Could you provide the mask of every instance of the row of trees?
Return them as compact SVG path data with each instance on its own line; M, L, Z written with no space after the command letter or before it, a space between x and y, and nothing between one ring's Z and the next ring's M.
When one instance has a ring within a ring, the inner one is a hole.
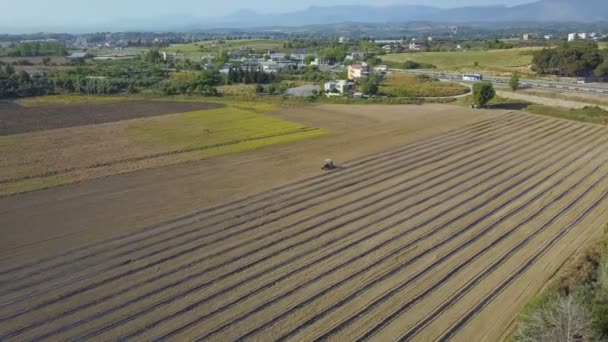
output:
M14 68L10 65L7 65L4 69L0 67L0 98L9 98L45 95L52 92L52 86L44 76L31 76L25 71L16 72Z
M601 77L608 76L608 54L598 48L597 44L590 42L581 42L579 43L567 43L559 47L550 49L548 48L538 51L533 55L532 70L540 74L556 75L566 77L581 77L596 76Z

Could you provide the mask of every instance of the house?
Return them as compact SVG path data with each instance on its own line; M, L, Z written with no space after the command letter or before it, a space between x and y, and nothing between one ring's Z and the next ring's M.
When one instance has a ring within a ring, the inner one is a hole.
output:
M413 39L410 43L409 45L409 49L415 51L419 51L425 48L426 47L425 44L424 44Z
M576 33L572 33L568 34L568 40L567 38L568 42L570 42L575 41L577 38L578 37Z
M531 33L527 33L523 34L523 40L526 41L527 41L534 38L534 35Z
M351 41L351 38L350 37L346 37L342 36L343 37L339 37L338 42L341 43L346 43Z
M393 47L392 45L386 45L382 46L382 48L386 53L390 53L392 51Z
M324 84L324 92L330 96L329 94L338 94L343 95L348 94L354 90L355 84L346 80L341 80L337 81L329 81Z
M368 77L370 74L370 68L368 64L366 63L360 63L362 64L357 64L349 65L348 68L348 79L353 80L359 79L364 77Z
M578 33L578 38L585 40L588 38L588 34L586 33Z
M472 82L481 81L483 80L483 76L480 74L465 74L462 79L464 80L462 81L467 81Z
M554 36L552 35L545 35L544 38L546 40L550 40L554 38Z

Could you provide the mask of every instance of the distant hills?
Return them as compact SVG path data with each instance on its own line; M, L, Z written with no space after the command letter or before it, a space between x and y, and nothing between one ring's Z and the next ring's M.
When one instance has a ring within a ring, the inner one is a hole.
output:
M446 9L420 5L398 5L381 7L371 6L341 6L311 7L305 10L279 14L259 14L253 11L240 11L226 17L207 20L203 25L241 28L248 27L283 26L301 26L326 24L346 22L375 23L415 21L454 22L577 22L608 21L608 0L542 0L537 2L510 7L506 6L476 6L452 8Z
M3 27L0 22L0 33L47 32L62 32L79 33L99 31L176 31L180 32L206 30L219 28L224 29L283 28L354 23L363 24L380 24L413 22L458 23L477 23L486 25L496 23L532 23L541 24L550 22L555 23L579 23L608 22L608 0L538 0L540 1L514 6L474 6L450 8L440 8L422 5L358 6L351 5L329 6L315 6L302 10L279 14L264 14L249 10L242 10L223 17L198 18L192 15L168 15L163 17L134 19L125 18L91 26L86 25L72 26L68 24L52 27L40 27L32 22L23 27Z

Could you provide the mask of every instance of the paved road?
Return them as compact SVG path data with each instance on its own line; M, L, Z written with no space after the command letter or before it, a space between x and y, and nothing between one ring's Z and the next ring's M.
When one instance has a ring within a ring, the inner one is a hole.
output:
M591 94L608 94L608 84L600 83L584 84L565 82L556 82L541 80L521 79L520 82L521 87L544 89L552 89L557 90ZM405 72L417 74L423 74L435 77L440 79L457 81L465 83L475 83L462 81L462 74L445 72L430 70L412 70L392 69L392 71L401 72ZM490 76L483 78L499 86L501 85L506 86L508 83L509 77Z

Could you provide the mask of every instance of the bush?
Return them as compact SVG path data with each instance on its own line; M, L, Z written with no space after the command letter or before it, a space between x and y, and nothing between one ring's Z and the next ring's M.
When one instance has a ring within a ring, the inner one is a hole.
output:
M403 68L406 69L434 69L437 67L436 66L432 64L415 62L410 60L408 60L403 64Z
M577 294L563 296L558 296L551 298L543 305L529 312L523 316L514 339L517 341L586 341L592 339L593 333L591 323L591 313L588 307L584 304L584 300L580 299Z
M482 82L474 84L473 89L473 100L476 105L480 107L485 107L496 95L495 91L491 82Z

